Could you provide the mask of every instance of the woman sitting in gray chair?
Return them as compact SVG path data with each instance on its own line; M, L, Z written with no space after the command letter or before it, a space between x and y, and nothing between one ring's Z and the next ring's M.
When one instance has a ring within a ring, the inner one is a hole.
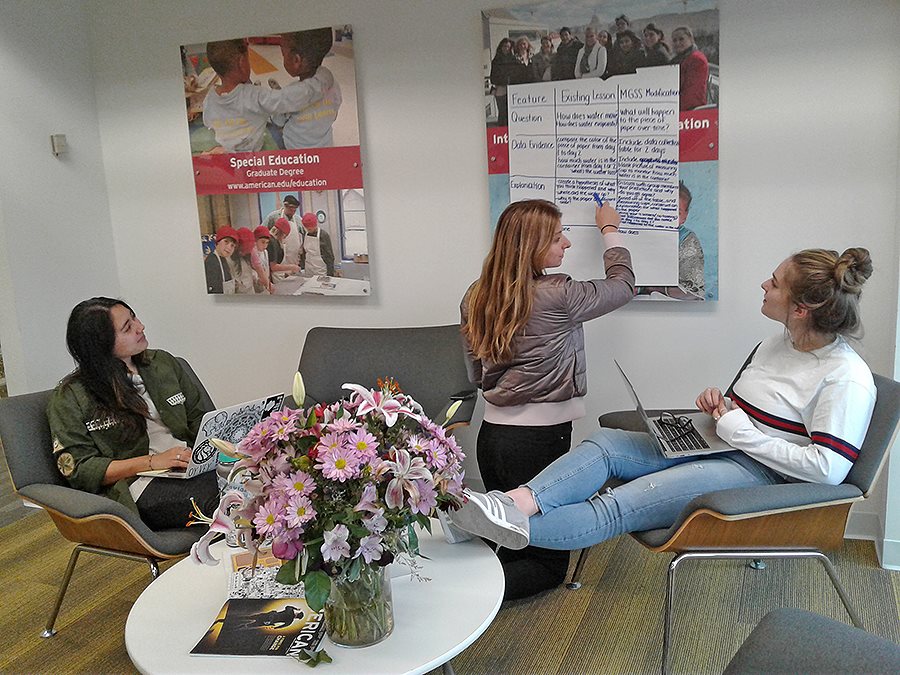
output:
M203 512L210 515L218 505L219 495L214 471L185 480L137 476L141 472L187 467L192 451L186 444L194 442L203 414L211 409L207 395L185 372L173 356L165 351L149 349L143 325L125 302L100 296L79 303L72 311L67 325L66 344L78 367L56 387L47 409L53 439L54 453L59 471L74 488L107 496L138 512L144 522L153 530L184 527L190 518L192 497Z
M716 433L735 450L711 456L669 459L663 456L647 434L604 428L547 467L526 484L504 493L496 491L485 494L468 492L468 501L451 517L456 526L514 549L530 544L563 551L586 548L620 534L672 526L683 507L695 497L716 490L791 482L840 484L851 470L867 431L877 395L870 369L843 337L857 332L860 323L858 303L862 287L873 271L868 250L853 247L842 253L819 249L804 250L783 261L764 284L763 315L784 325L786 329L762 342L726 397L718 388L707 388L697 398L696 407L716 420ZM621 480L622 485L597 493L609 479Z

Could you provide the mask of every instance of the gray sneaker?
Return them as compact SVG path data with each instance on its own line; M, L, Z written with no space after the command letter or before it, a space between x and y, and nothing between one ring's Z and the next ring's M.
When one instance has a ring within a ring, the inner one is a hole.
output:
M452 523L460 529L490 540L506 548L519 549L526 547L529 542L529 518L517 509L512 498L502 492L494 490L486 494L465 489L464 493L467 499L461 508L449 514Z

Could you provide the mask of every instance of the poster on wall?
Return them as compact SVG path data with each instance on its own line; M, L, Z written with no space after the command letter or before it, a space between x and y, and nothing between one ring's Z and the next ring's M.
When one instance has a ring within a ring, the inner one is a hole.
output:
M594 230L594 193L615 204L623 219L622 231L634 258L640 299L695 301L718 300L718 142L719 20L717 0L557 0L483 11L483 79L492 224L511 201L536 197L553 201L561 208L564 228L572 244L560 270L580 279L596 276L603 243Z
M181 46L185 101L198 210L200 242L198 264L203 264L207 293L229 295L301 295L362 296L370 294L368 234L361 163L352 27L344 25L261 36L242 37Z

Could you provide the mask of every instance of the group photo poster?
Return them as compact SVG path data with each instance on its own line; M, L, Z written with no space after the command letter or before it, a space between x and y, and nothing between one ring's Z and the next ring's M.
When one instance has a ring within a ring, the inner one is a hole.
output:
M362 296L370 294L368 232L361 161L353 30L348 24L287 32L273 35L238 37L181 46L186 112L198 210L200 263L205 271L206 293L226 295L305 295Z
M594 191L615 204L623 219L622 231L635 260L639 299L697 301L718 301L718 164L719 16L717 0L558 0L482 11L484 105L492 229L509 202L530 198L545 198L560 205L566 234L573 242L559 271L581 278L595 277L603 249L601 237L591 235Z

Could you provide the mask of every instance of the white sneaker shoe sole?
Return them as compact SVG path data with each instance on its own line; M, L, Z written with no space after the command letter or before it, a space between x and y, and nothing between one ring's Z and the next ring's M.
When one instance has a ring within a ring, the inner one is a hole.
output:
M494 542L506 548L516 550L526 547L529 543L528 519L513 506L503 504L496 496L467 492L468 499L462 508L449 514L453 524L466 531ZM525 527L514 524L506 518L507 509L511 509L523 519Z

